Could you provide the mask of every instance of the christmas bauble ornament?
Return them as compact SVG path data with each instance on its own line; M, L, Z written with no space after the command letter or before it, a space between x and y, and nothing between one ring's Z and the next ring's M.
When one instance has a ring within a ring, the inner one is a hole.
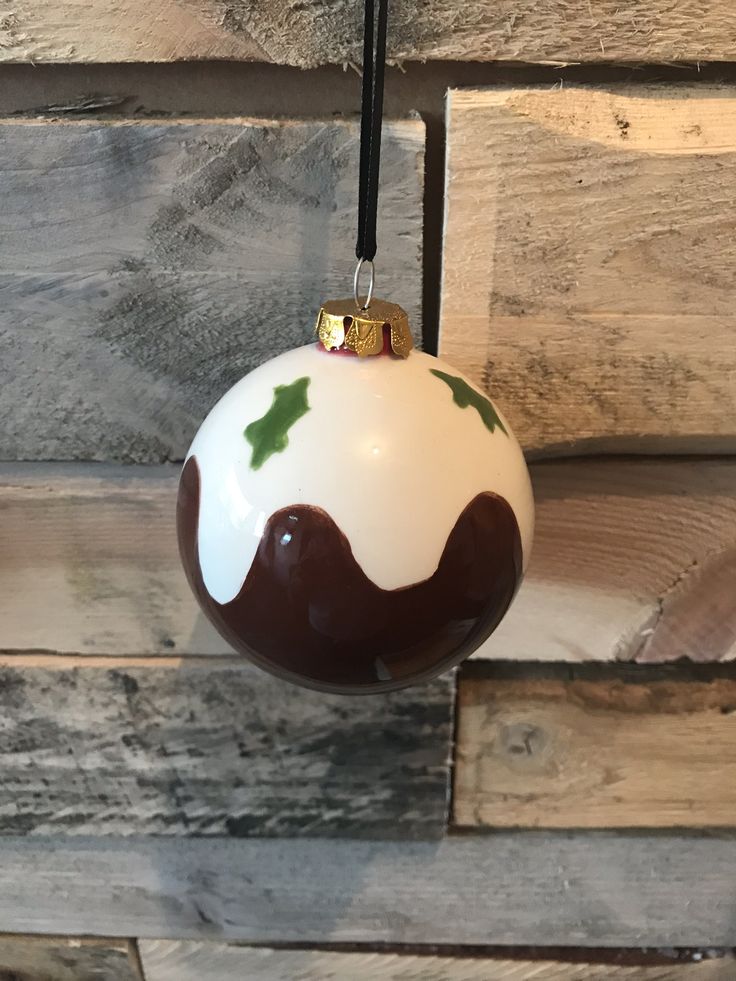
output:
M451 366L414 349L407 316L396 304L372 299L388 0L378 0L377 27L374 23L374 0L365 0L357 259L352 299L325 303L318 316L316 343L278 356L247 375L222 398L203 423L189 451L181 478L177 511L180 549L188 579L206 615L235 649L272 673L310 688L347 693L389 691L438 675L466 657L492 633L511 603L528 560L533 530L533 499L524 458L507 422L489 398ZM358 295L363 263L370 262L371 276L367 296Z
M244 377L214 407L194 439L182 473L178 511L179 542L186 572L204 612L233 647L270 672L309 687L342 692L387 691L431 677L461 661L489 636L505 613L519 585L533 537L533 499L523 455L504 417L487 396L448 364L412 348L406 316L397 306L376 301L364 312L350 301L324 305L318 321L319 341L276 357Z

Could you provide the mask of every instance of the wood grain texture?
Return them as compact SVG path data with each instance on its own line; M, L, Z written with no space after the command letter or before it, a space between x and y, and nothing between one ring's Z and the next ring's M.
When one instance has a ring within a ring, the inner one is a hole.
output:
M147 981L264 981L374 981L728 981L733 978L736 967L732 959L720 958L693 963L649 965L603 964L546 960L523 960L477 957L456 957L366 952L347 953L319 950L289 950L191 941L143 940L141 944L141 956Z
M446 825L453 680L451 675L405 692L367 699L320 695L289 686L247 665L176 659L161 667L127 665L124 661L80 668L57 657L54 667L35 665L20 658L0 666L0 761L3 777L0 793L0 834L136 835L331 836L389 838L440 837Z
M0 649L110 655L232 654L230 648L201 613L182 571L176 542L175 507L179 467L118 467L96 464L0 464Z
M0 61L62 62L159 61L225 58L260 59L304 67L360 60L361 19L359 6L332 0L318 4L295 4L286 0L258 0L244 4L234 0L159 0L155 9L139 0L123 0L113 8L87 0L15 0L0 23ZM415 59L502 60L561 63L584 61L681 61L730 60L736 40L736 16L728 0L702 0L674 5L663 0L646 0L633 11L612 0L561 0L541 6L529 0L491 5L481 0L461 4L460 0L399 0L393 5L388 49L393 60Z
M537 505L536 539L526 580L507 617L475 657L494 660L609 661L727 660L736 657L736 463L729 460L636 460L605 459L539 463L531 467ZM0 464L0 651L42 651L104 656L225 655L232 651L203 618L182 573L175 540L174 511L178 467L116 467L97 464Z
M447 189L440 352L497 398L524 446L534 453L614 451L733 451L736 446L736 327L730 204L736 190L736 133L733 89L631 87L612 90L575 88L548 90L455 90L449 95Z
M230 939L261 943L355 942L617 946L732 946L736 938L736 850L732 837L588 833L499 833L492 835L464 836L436 843L389 843L303 840L168 840L0 839L0 902L5 929L180 939Z
M501 625L475 656L483 659L664 662L687 658L696 661L730 660L736 657L736 464L731 460L656 460L606 459L538 463L531 469L537 508L535 540L528 572L517 599Z
M0 977L5 981L143 981L137 966L137 956L130 941L102 939L28 936L3 934L0 938Z
M6 421L0 441L0 459L87 459L153 463L182 458L199 423L218 398L246 372L268 358L311 339L320 301L349 292L354 264L354 219L358 156L357 122L217 120L66 122L0 120L0 172L3 182L3 235L0 244L0 335L5 353L0 366L0 408ZM382 246L381 290L407 307L416 331L420 327L421 260L424 126L419 120L388 124L384 146L379 234Z
M468 677L460 684L453 821L460 826L571 828L680 827L733 827L736 823L736 680L658 681L636 684L621 680L489 679Z

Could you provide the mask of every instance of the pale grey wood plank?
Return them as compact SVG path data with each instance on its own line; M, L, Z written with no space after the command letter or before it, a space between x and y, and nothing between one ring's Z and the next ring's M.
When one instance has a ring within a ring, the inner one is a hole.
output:
M3 934L0 938L0 976L7 981L143 981L137 966L137 956L131 942L126 940L11 935Z
M269 357L311 339L320 301L352 290L359 129L356 122L225 120L62 121L0 120L0 174L3 184L3 235L0 244L0 335L5 353L0 366L0 409L6 421L0 441L0 459L106 459L127 462L162 462L183 457L193 433L213 404L239 377ZM424 126L419 120L388 124L382 162L380 291L408 308L415 331L420 332L421 260Z
M0 834L50 835L289 836L299 835L389 838L440 837L446 825L453 690L452 674L401 693L369 698L322 695L286 684L242 662L173 659L143 666L107 660L79 668L80 659L6 659L0 667Z
M0 464L0 541L0 649L46 651L87 655L232 654L232 650L203 616L182 571L176 540L175 505L180 467L118 467L102 464L5 464Z
M0 60L50 62L167 61L215 58L261 59L303 67L360 60L361 5L330 0L316 5L290 3L286 0L188 0L158 0L155 9L140 0L122 0L113 7L91 2L18 0L0 27ZM395 59L511 60L561 63L584 61L683 61L730 60L736 40L736 18L728 0L672 4L654 0L638 3L635 12L614 0L559 0L541 5L531 0L520 0L512 8L476 0L398 1L392 5L389 42L390 55Z
M736 324L729 202L736 192L736 154L733 87L649 87L583 88L454 90L448 98L447 189L440 352L496 397L525 448L538 454L594 452L734 452L736 448Z
M733 838L601 833L556 834L531 832L459 837L438 843L384 843L302 840L136 840L2 839L0 845L2 919L7 929L132 936L145 938L234 939L253 942L355 942L641 946L732 946L736 940L736 847Z
M736 561L736 464L731 460L585 460L538 463L532 467L537 507L537 526L530 566L521 591L503 623L475 656L482 659L548 661L622 660L665 661L685 657L699 661L728 660L736 655L736 613L732 599L733 568ZM226 654L231 651L200 613L181 570L175 539L174 512L178 467L115 467L98 464L0 464L0 650L31 650L93 655Z
M145 940L139 945L147 981L256 981L394 981L728 981L736 970L733 958L717 957L696 963L684 963L632 964L586 962L583 952L577 961L509 959L497 956L491 957L434 956L425 954L362 952L343 952L303 949L279 949L195 941Z

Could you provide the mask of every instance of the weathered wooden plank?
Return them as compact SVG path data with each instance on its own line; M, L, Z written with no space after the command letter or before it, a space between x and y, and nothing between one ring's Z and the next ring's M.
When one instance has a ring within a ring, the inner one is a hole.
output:
M494 394L525 447L533 452L730 450L736 447L736 338L730 202L736 192L736 133L733 88L631 88L611 90L575 88L548 90L455 90L449 95L447 191L441 331L441 353Z
M537 464L531 468L538 514L534 547L525 583L505 620L475 656L482 658L555 661L616 660L658 662L689 658L696 661L728 660L736 656L736 464L731 460L639 460L601 459Z
M318 305L326 297L350 292L354 262L354 221L358 155L357 122L219 120L65 122L0 120L0 173L3 185L3 234L0 243L0 330L6 339L0 369L0 409L6 421L0 441L0 459L106 459L127 462L162 462L183 457L196 427L217 398L239 377L266 358L311 339ZM405 304L417 330L420 322L423 155L423 123L416 120L389 124L384 149L380 228L382 259L381 291Z
M0 769L0 834L118 835L343 836L386 838L439 837L446 824L453 677L449 675L423 686L380 698L356 699L312 693L287 685L243 663L170 659L163 667L107 661L83 668L62 658L10 659L0 666Z
M2 934L0 938L0 976L7 981L143 981L137 966L137 956L130 941L122 940L58 937L45 937Z
M0 464L0 623L0 647L6 651L22 649L108 655L230 654L231 650L202 615L183 574L176 544L175 503L179 467L115 467L96 464L84 465Z
M63 0L50 4L29 0L19 0L4 17L0 27L0 60L12 62L83 62L172 61L202 58L237 58L245 60L269 60L247 29L217 4L207 0L184 4L179 0L159 0L154 9L137 0L125 0L118 6L99 5L90 0Z
M213 58L263 59L305 67L359 60L362 23L360 5L337 2L295 6L287 0L259 0L245 4L234 0L159 0L154 9L138 0L123 0L113 8L91 2L18 0L0 25L0 60L50 62L168 61ZM389 47L393 59L451 59L477 61L503 60L547 62L616 61L731 60L736 39L736 17L728 0L709 0L674 5L657 0L638 4L635 13L613 0L573 0L540 5L530 0L521 0L512 7L482 2L397 0L392 6Z
M577 961L515 959L496 957L433 956L425 954L350 952L302 949L279 949L193 941L145 940L141 942L141 957L147 981L263 981L324 981L346 979L353 981L377 981L384 978L393 981L548 981L727 981L736 969L731 958L720 957L693 963L645 963L623 964L586 961L584 955Z
M736 849L732 838L600 833L498 833L494 835L466 835L435 843L389 843L303 840L77 840L0 839L0 911L6 929L184 939L236 939L253 942L354 942L643 946L732 946L736 938Z
M733 827L736 821L736 680L723 678L709 681L652 680L637 683L611 677L601 680L545 678L463 678L460 684L453 821L460 826L571 828L676 827Z
M543 660L724 660L736 657L736 609L733 603L736 555L736 463L729 460L673 460L659 461L606 459L539 463L532 468L537 504L536 540L525 584L505 620L476 656L484 659ZM174 504L179 468L118 468L100 465L0 465L0 651L34 650L93 655L226 654L231 651L202 617L181 571L174 534Z

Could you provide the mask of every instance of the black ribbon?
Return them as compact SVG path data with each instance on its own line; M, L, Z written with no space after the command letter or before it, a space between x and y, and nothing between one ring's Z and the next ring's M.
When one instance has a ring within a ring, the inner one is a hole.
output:
M377 251L376 231L382 120L388 10L388 0L377 0L378 13L376 26L375 0L365 0L365 15L363 63L358 218L358 233L356 247L356 258L372 261Z

